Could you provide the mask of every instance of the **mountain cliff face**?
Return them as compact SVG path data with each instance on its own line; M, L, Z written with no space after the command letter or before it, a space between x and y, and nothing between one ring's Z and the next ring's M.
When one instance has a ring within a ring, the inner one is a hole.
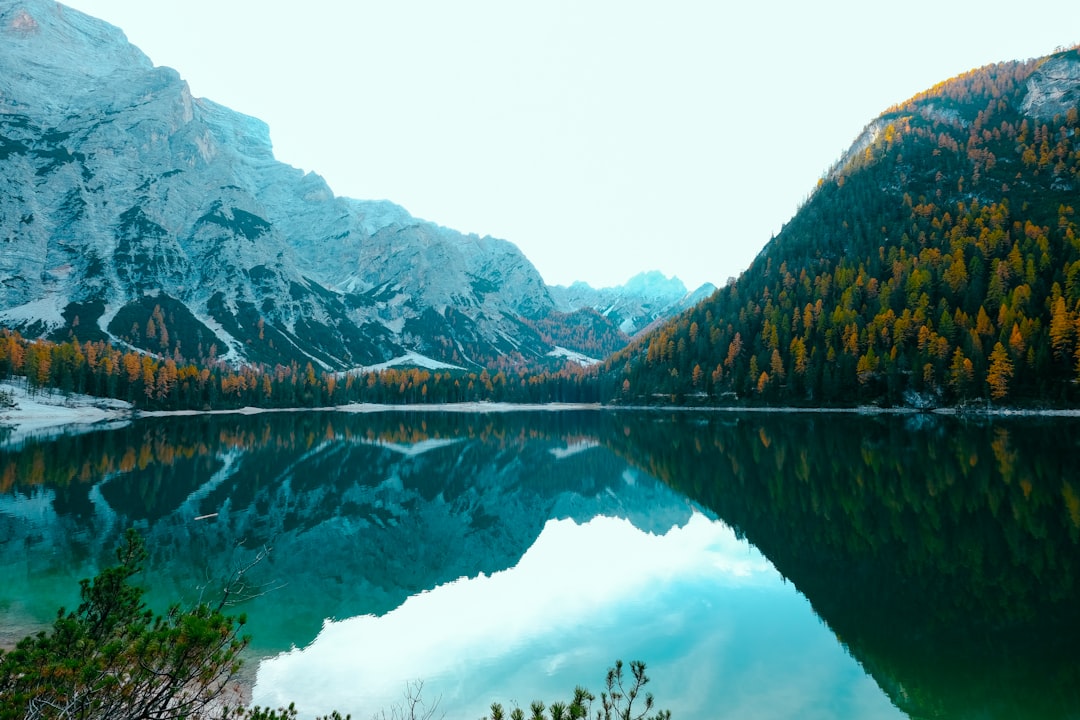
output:
M1026 81L1026 94L1021 106L1021 112L1033 118L1048 121L1059 115L1067 115L1070 109L1074 110L1080 106L1080 63L1074 53L1049 57Z
M337 198L322 178L275 161L266 124L192 94L175 70L155 66L114 27L48 0L0 0L0 324L54 339L107 340L163 356L288 364L293 361L333 370L372 365L413 352L461 367L484 366L500 358L526 363L544 358L571 332L558 332L565 314L600 305L632 331L679 306L642 285L640 298L624 291L617 302L605 296L555 299L531 262L509 241L463 234L416 218L390 202ZM626 343L615 334L604 347L610 352ZM534 321L546 319L550 332L539 333Z
M816 405L871 403L928 407L984 401L1034 405L1071 405L1080 400L1076 384L1080 342L1080 232L1076 212L1080 172L1080 51L1075 49L1038 60L1002 63L973 70L895 106L869 124L840 162L829 171L803 207L736 281L687 313L647 335L608 360L604 395L610 399L642 401L657 395L701 402L741 401Z
M376 363L412 350L462 365L483 363L486 358L516 353L527 359L552 349L520 320L545 315L554 305L538 272L512 243L487 237L469 236L416 219L395 204L337 198L321 178L275 161L266 124L194 96L175 71L155 66L114 27L47 0L1 0L0 17L0 321L30 334L120 341L154 352L195 358L211 356L267 362L314 361L316 367L341 368ZM169 338L146 326L157 307Z

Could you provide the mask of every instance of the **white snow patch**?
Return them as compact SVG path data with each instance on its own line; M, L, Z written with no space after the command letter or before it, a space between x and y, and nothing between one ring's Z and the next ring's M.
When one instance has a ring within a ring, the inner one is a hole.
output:
M380 323L395 335L400 337L401 334L404 328L405 320L403 316L397 318L392 320L382 320Z
M0 322L8 326L19 326L41 321L51 330L65 325L62 313L63 309L68 305L68 298L57 294L52 294L37 300L0 312Z
M15 426L13 431L4 442L17 442L29 436L64 426L64 430L75 429L85 429L85 426L108 421L125 420L133 414L133 406L125 401L77 394L65 395L57 391L44 389L31 394L24 383L16 381L0 382L0 392L10 395L14 403L13 407L0 407L0 426Z
M456 444L464 441L464 438L458 438L448 439L431 439L411 444L403 444L384 441L373 441L375 442L364 441L363 444L372 445L385 448L392 451L408 457L416 457L432 450Z
M450 369L459 370L465 370L462 367L445 363L409 350L405 355L388 360L382 363L358 368L349 372L377 372L391 368L400 366L419 367L432 370Z
M65 280L70 276L73 270L73 266L70 264L64 264L49 269L46 271L52 279L61 280Z
M587 356L581 353L557 346L551 352L547 353L547 357L562 357L586 367L598 364L600 360Z
M596 447L600 447L600 442L592 440L584 440L577 442L568 444L566 448L553 448L548 451L558 460L561 460Z
M241 361L241 355L236 348L242 344L223 328L216 320L209 316L196 313L193 312L195 318L213 332L226 346L224 355L219 355L218 358L227 363L235 363ZM204 348L204 351L209 351L209 348Z
M111 303L106 305L102 315L98 318L97 323L99 330L112 340L117 343L120 340L109 332L108 327L119 311L120 306Z

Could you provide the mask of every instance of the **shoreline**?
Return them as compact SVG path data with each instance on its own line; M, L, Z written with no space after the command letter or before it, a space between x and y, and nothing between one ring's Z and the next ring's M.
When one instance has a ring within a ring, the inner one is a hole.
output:
M354 403L336 406L273 408L246 407L214 410L140 410L127 401L76 394L64 394L54 389L28 390L25 379L0 381L0 392L10 395L11 405L0 407L0 428L11 428L5 442L19 441L28 437L56 432L84 431L105 427L121 427L135 419L147 417L181 417L185 416L306 412L335 412L357 414L386 412L477 413L592 411L623 412L752 413L858 414L867 415L930 415L981 418L1037 417L1080 417L1080 408L1059 408L1033 409L979 406L930 408L857 406L853 407L647 405L607 405L599 403L552 403L536 404L481 402L410 404Z
M83 431L98 427L123 426L138 414L133 405L121 400L74 394L66 395L54 389L29 390L25 379L8 379L0 382L0 393L10 397L11 405L0 405L0 428L6 427L12 429L3 442L17 442L31 436L46 435L61 429L65 432L74 429Z

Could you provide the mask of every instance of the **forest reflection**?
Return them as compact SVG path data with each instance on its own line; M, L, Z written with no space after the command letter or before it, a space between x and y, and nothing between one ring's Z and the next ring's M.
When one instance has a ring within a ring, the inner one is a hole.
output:
M841 641L900 707L914 717L1075 717L1080 704L1080 657L1074 652L1080 637L1080 514L1074 465L1080 428L1076 419L1036 418L967 421L955 418L830 415L675 415L643 421L633 418L613 440L625 457L712 510L759 549L803 593Z
M141 420L121 429L23 442L0 450L0 514L9 551L26 525L11 508L16 499L45 501L72 545L74 573L106 559L115 533L129 523L158 534L161 563L185 554L192 569L164 585L163 594L191 586L196 566L221 565L266 542L299 556L318 548L321 569L307 569L303 591L323 597L309 617L282 617L263 611L281 632L311 640L322 618L389 612L410 596L455 578L495 572L515 565L551 518L618 515L658 532L687 521L696 506L714 514L757 547L809 600L815 611L897 705L913 717L1073 717L1080 704L1080 585L1080 480L1075 468L1080 422L1070 418L965 419L948 417L698 412L599 412L470 414L399 411L358 415L329 412ZM315 531L353 532L360 527L374 528L369 539L345 553L326 548ZM304 564L278 556L273 572L302 572ZM31 552L45 552L50 541L21 538ZM64 559L30 559L31 566L48 570ZM219 513L211 525L192 518Z

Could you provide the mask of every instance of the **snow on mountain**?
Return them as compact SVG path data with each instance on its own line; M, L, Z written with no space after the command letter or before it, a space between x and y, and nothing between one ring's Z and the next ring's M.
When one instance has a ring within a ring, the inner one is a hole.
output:
M133 408L130 403L120 400L76 394L64 394L57 391L41 390L31 393L23 382L9 380L0 383L0 427L7 432L1 433L5 447L11 447L30 436L43 437L54 432L61 432L71 434L92 429L102 429L104 422L113 428L118 423L126 423L133 413Z
M105 340L161 355L286 364L296 362L334 370L375 366L413 353L455 367L477 367L509 355L523 362L542 361L556 344L536 331L534 322L561 310L591 307L609 315L629 333L681 307L687 292L680 282L655 273L642 274L620 289L549 288L519 249L508 241L465 234L418 219L394 203L336 197L321 177L275 161L267 124L203 98L195 98L176 70L155 65L113 26L49 0L0 0L0 303L0 322L32 336Z
M586 355L557 345L553 350L548 353L548 357L555 357L564 358L585 367L587 367L598 364L600 360Z
M393 358L384 362L359 368L362 372L376 372L395 367L404 367L409 368L416 367L431 370L462 370L462 367L441 362L414 352L410 351L401 356Z
M540 357L550 349L520 319L547 313L553 304L540 275L516 247L506 241L463 234L414 218L397 205L335 197L322 178L275 161L266 123L190 94L187 84L170 68L157 68L114 27L48 0L1 0L0 5L0 238L0 304L4 320L29 333L64 337L74 328L81 339L106 338L156 352L179 351L190 358L215 353L264 362L312 361L328 369L370 365L413 350L464 366L511 352ZM142 330L157 306L170 326L171 347L162 347Z
M387 441L378 440L374 441L361 441L362 444L376 445L408 457L415 457L431 451L440 449L463 441L459 439L442 438L444 439L431 439L409 444L395 443Z
M555 286L550 289L557 309L562 312L572 312L585 307L593 309L617 323L621 331L632 336L656 321L670 318L706 298L717 289L709 282L690 293L681 280L676 277L669 278L658 271L639 273L622 286L596 289L583 282L576 282L569 286Z

